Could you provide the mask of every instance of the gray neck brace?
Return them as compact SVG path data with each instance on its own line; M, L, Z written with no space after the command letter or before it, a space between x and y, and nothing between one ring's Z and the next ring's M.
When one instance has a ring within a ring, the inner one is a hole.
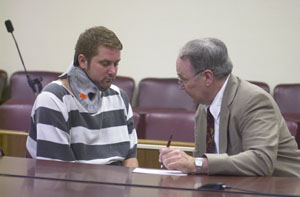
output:
M102 91L99 90L99 89L94 83L81 68L73 65L71 65L67 71L68 72L66 72L60 76L61 78L68 77L68 79L69 83L74 95L83 107L90 113L94 113L98 112L98 111L101 106L101 97Z

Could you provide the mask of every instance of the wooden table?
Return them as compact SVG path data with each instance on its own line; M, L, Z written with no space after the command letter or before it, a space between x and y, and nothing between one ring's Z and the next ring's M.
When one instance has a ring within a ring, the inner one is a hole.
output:
M172 196L170 197L182 196L250 196L243 193L236 193L232 190L218 192L204 191L197 191L198 187L205 184L222 182L227 185L238 188L282 195L300 195L300 178L262 177L248 177L226 176L198 176L194 175L184 176L171 176L133 173L131 168L115 166L86 164L40 160L11 157L0 157L0 192L1 196L62 196L144 196L142 197L151 196Z

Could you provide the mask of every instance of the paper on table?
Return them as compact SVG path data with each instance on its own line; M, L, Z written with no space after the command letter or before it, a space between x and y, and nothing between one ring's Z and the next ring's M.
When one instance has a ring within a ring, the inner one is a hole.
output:
M154 174L165 175L182 176L186 176L188 175L182 172L183 171L169 170L158 169L146 168L136 168L131 172L137 173Z

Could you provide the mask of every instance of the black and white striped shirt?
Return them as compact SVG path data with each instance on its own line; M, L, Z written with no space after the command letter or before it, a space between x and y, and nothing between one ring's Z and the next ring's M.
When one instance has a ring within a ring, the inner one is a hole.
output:
M136 131L134 127L133 114L127 95L121 90L117 86L113 85L107 90L102 93L101 105L97 113L88 113L70 91L59 81L54 81L46 86L41 94L39 94L34 104L31 115L31 127L26 145L28 151L33 158L90 163L97 164L120 164L123 160L136 157L137 153L137 138Z

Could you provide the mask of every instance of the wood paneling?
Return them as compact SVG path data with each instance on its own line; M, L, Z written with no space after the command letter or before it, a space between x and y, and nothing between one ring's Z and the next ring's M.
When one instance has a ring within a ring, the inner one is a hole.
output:
M0 145L3 149L6 156L22 157L26 157L26 140L29 133L22 131L4 130L0 130ZM167 142L158 140L152 140L138 139L138 159L140 167L151 168L160 168L160 164L158 161L159 149L166 146ZM181 142L177 141L173 141L170 147L177 147L181 149L190 155L192 155L193 147L194 147L194 143Z
M21 157L25 157L26 155L26 140L28 135L29 134L23 131L2 130L0 130L0 131L0 146L1 146L3 150L5 155L8 156Z

